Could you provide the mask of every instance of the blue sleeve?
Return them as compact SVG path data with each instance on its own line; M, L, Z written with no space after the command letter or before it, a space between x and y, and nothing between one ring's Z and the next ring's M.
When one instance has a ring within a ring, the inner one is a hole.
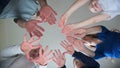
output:
M97 62L92 58L85 55L80 52L76 52L75 50L75 52L72 56L81 61L85 64L85 67L92 67L99 68L100 66L98 62Z
M98 33L98 39L102 40L103 42L107 36L106 35L110 32L106 27L102 26L101 25L102 31L103 32Z

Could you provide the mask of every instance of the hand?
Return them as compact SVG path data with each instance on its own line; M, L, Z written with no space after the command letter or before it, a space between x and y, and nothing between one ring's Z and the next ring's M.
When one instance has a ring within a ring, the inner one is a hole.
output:
M84 28L78 28L80 29L75 29L68 33L67 32L67 36L71 36L76 38L80 37L81 38L85 37L87 33L87 30Z
M66 35L71 31L75 29L76 29L76 28L75 24L72 24L64 26L63 30L62 31L63 34Z
M39 50L39 57L33 60L35 62L43 66L47 65L48 63L54 59L54 57L50 58L49 57L53 52L51 49L48 54L48 46L46 46L44 50L41 48Z
M54 53L53 54L55 58L53 60L58 66L59 67L61 68L62 67L65 65L65 60L66 62L65 56L61 53L59 49L54 51L56 52Z
M66 40L62 41L60 45L67 51L65 52L63 53L65 54L67 53L73 55L74 51L75 53L73 46L66 41L64 41Z
M32 46L40 40L40 38L39 38L36 40L34 40L35 36L31 37L30 40L27 41L27 34L25 34L24 37L24 39L21 45L21 49L25 54L28 60L31 61L32 59L30 56L30 51L34 49L41 48L41 45L34 46Z
M73 46L74 47L80 51L82 51L84 48L84 43L85 41L84 40L80 40L76 38L69 36L67 36L67 39Z
M59 28L63 28L65 25L68 19L69 18L65 15L62 15L62 16L58 22L58 24Z
M30 21L26 23L25 27L28 32L29 32L30 36L33 36L33 34L39 37L43 36L43 35L40 31L44 32L45 31L40 25L39 27L37 23L42 23L40 21L36 20L30 20Z
M42 7L41 6L40 13L40 18L44 21L48 22L50 25L55 24L56 19L55 16L56 15L58 14L50 7L51 6L46 5Z
M80 51L83 52L84 48L85 50L84 41L82 40L75 40L73 44L73 48L74 47Z

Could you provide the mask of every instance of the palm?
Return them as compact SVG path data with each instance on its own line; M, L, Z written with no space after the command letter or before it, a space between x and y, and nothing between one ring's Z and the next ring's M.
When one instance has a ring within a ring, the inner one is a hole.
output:
M66 60L64 55L61 53L59 49L54 51L56 52L54 53L53 54L55 58L53 61L60 67L62 67L65 63Z
M28 60L31 61L31 58L29 54L32 49L40 48L41 46L40 45L34 46L32 46L40 40L40 38L39 38L36 40L34 40L35 36L32 37L32 39L31 37L29 41L27 41L27 34L26 36L25 34L24 39L21 45L21 49L25 54Z
M71 31L75 29L75 25L73 24L69 24L71 25L67 25L63 28L62 33L66 35Z
M67 18L64 14L60 19L58 23L58 25L61 29L62 28L64 27L66 22L67 22Z
M40 18L45 21L49 23L50 25L55 24L56 19L55 16L56 15L58 14L50 7L51 6L46 5L44 6L40 9Z
M52 54L52 50L49 51L49 53L47 53L48 49L48 46L45 46L47 47L43 50L41 47L39 50L39 57L34 60L33 61L39 64L44 66L45 65L49 63L49 62L53 60L53 57L51 58L48 57Z
M42 23L40 21L36 20L30 20L26 25L26 30L29 32L30 36L37 35L35 36L41 37L43 35L40 31L44 32L44 30L40 25L39 27L37 23Z

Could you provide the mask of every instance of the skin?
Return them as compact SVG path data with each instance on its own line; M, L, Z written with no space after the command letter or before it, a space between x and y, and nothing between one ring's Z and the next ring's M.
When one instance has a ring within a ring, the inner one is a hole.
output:
M66 35L67 33L75 29L85 27L92 24L103 21L109 18L110 16L107 14L99 14L88 19L83 21L77 22L74 24L66 24L68 19L71 15L72 13L76 11L79 7L81 7L87 3L88 2L90 1L88 0L77 0L76 2L72 4L69 8L61 17L58 23L58 26L63 29L62 32L62 33ZM98 5L98 0L91 0L89 7L89 8L92 13L99 13L103 11L99 4Z

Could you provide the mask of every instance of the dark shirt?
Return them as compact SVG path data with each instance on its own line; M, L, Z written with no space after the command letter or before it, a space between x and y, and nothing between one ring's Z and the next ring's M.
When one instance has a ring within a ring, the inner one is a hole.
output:
M72 56L84 63L84 67L81 68L100 68L100 66L98 62L97 62L92 58L87 56L80 52L76 52L75 50L75 52ZM65 64L63 67L60 68L66 68Z

